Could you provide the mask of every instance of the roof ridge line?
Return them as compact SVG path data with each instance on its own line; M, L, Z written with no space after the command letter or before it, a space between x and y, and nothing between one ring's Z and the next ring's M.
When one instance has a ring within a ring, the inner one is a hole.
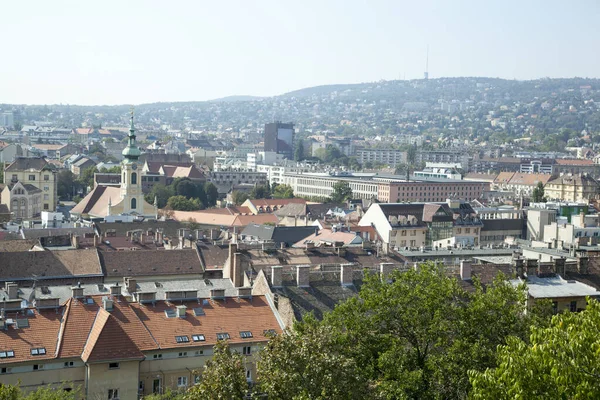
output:
M61 323L60 328L58 334L58 338L56 347L55 352L55 358L57 358L60 352L64 335L65 328L67 321L67 319L70 309L73 298L69 298L65 303L63 310L63 313L61 317Z

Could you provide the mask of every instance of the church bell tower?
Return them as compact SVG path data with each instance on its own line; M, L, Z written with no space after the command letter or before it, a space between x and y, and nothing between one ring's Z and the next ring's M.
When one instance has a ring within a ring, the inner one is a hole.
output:
M121 167L121 185L120 196L123 201L123 213L134 214L142 214L142 210L144 202L141 181L141 168L138 162L141 152L137 146L136 141L133 110L132 109L130 118L131 122L128 138L128 143L126 147L122 152L124 158Z

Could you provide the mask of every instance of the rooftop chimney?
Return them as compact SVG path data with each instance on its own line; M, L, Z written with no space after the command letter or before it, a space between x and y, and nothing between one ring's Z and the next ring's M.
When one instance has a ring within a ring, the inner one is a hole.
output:
M526 260L527 276L530 277L535 276L537 272L537 267L538 261L534 259L528 259Z
M16 283L12 282L6 282L5 285L5 289L8 295L8 299L17 299L18 297L18 286Z
M524 278L525 271L524 270L524 260L521 258L517 258L514 260L515 264L515 272L518 278Z
M108 296L104 296L102 299L102 304L104 309L109 312L113 310L113 300Z
M341 285L344 286L349 286L353 285L353 264L341 264L340 269L340 277Z
M309 275L310 271L310 266L308 265L298 265L300 266L296 266L297 272L297 286L300 287L309 287L310 285L310 279Z
M115 284L116 285L111 286L110 289L111 295L112 295L116 296L121 295L121 287L117 281Z
M283 267L281 266L272 266L271 269L271 286L275 288L283 287L282 286L282 277Z
M470 261L462 260L460 262L460 275L462 280L470 280L471 278L472 263Z
M72 297L75 298L82 298L84 290L82 286L81 288L81 284L82 283L78 282L77 286L72 287Z
M180 318L184 318L186 317L186 313L187 307L184 305L178 305L177 307L176 305L177 315Z
M124 283L127 289L127 292L131 294L136 292L137 290L137 283L136 279L130 277L126 277L125 279L124 277Z
M380 275L382 279L387 279L387 278L394 269L394 264L392 263L381 263L380 266Z

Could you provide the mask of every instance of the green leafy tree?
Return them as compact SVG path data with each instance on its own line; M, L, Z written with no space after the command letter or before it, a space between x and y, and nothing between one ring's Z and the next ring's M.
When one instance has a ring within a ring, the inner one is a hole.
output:
M414 165L416 161L417 147L416 145L411 145L407 150L407 163L411 165Z
M200 383L189 389L185 396L185 400L219 400L242 399L248 393L248 386L245 375L244 358L242 355L236 352L232 352L227 343L223 341L219 341L214 347L214 354L212 358L206 362Z
M516 337L510 337L505 345L498 348L497 368L470 372L470 379L473 386L472 399L600 399L600 336L597 331L600 321L600 303L596 300L588 300L588 309L578 313L565 313L554 316L549 327L531 327L530 343Z
M169 198L167 202L167 206L173 210L180 211L194 211L200 209L200 204L198 199L189 199L184 196L177 195Z
M265 199L270 198L270 192L268 188L266 186L262 185L257 185L251 190L250 195L249 195L251 199Z
M60 171L57 175L57 194L61 200L66 200L70 199L77 188L75 175L69 170L64 169Z
M363 377L355 360L345 355L336 340L332 329L326 325L318 323L314 318L307 318L304 322L295 324L293 328L285 334L273 337L260 352L257 368L260 385L260 391L267 394L269 398L286 400L301 399L361 399L368 398L368 382Z
M247 193L240 191L234 190L231 194L232 200L234 204L239 206L240 205L244 203L249 197Z
M294 158L296 161L302 161L304 158L304 145L302 140L299 140L296 147L295 151Z
M326 154L327 156L326 149L324 148L320 148L314 151L314 156L324 162L326 162Z
M293 189L290 185L284 184L280 184L276 186L275 187L273 191L273 198L280 199L284 199L293 198L294 196Z
M167 186L161 184L157 184L152 187L150 192L145 195L145 199L149 204L154 204L154 199L157 198L157 203L159 208L164 208L167 204L169 198L175 195L174 189L171 185Z
M533 203L534 202L544 202L545 198L544 197L545 193L544 186L542 182L538 182L537 186L533 189L532 196Z
M92 166L87 168L82 172L81 176L78 180L80 185L86 190L88 189L86 188L93 188L94 186L94 174L98 172L98 169L94 166Z
M176 195L183 196L189 199L197 198L197 187L195 183L185 177L184 179L179 179L175 180L173 184L175 191Z
M374 391L373 395L385 398L421 398L458 399L467 397L470 388L468 370L483 371L487 368L495 365L495 349L506 342L507 337L512 336L526 338L530 315L524 313L526 295L524 288L515 288L501 276L485 290L475 281L475 293L470 293L461 288L456 279L448 277L442 269L429 264L423 264L416 271L412 269L406 272L394 271L385 281L375 276L368 276L357 297L346 301L325 317L324 321L335 328L337 340L347 356L355 360L364 378L371 382Z
M331 201L335 203L343 203L348 200L352 199L352 189L347 181L339 181L334 184L333 188L333 192L331 196Z
M4 163L0 163L0 183L5 183L4 180Z
M66 383L59 387L45 386L37 388L37 389L26 394L23 393L18 385L4 385L0 384L0 400L75 400L81 397L81 390L79 386L71 387L73 386ZM64 390L68 388L71 390Z
M21 131L22 127L23 127L22 123L18 121L14 121L13 125L13 129L16 131Z
M215 206L218 199L218 190L216 186L211 182L206 182L204 186L204 189L206 197L206 203L207 207L211 207Z

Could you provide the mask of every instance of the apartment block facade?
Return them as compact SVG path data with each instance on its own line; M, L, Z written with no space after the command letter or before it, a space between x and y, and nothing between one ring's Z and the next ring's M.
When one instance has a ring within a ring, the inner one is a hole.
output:
M5 167L4 172L4 184L19 182L35 186L42 191L41 197L41 211L52 211L56 210L58 200L57 191L57 173L55 168L42 157L17 157L12 163Z

